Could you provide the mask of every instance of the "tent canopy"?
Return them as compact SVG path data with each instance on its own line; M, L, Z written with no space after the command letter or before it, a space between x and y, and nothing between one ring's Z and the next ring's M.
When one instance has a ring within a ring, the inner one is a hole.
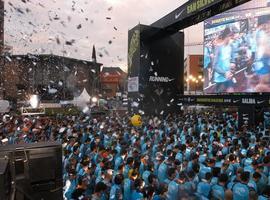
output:
M74 97L73 101L75 104L80 103L85 103L90 102L91 97L88 93L86 89L84 88L82 92L78 97Z

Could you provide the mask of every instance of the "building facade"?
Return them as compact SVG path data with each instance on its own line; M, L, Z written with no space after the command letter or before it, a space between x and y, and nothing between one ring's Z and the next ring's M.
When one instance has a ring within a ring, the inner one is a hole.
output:
M203 84L204 80L203 75L203 55L188 55L185 60L184 63L184 83L185 81L184 87L184 91L187 93L198 93L203 91Z
M102 71L101 72L101 90L104 97L111 98L116 96L116 93L120 92L123 93L126 91L127 85L127 73L124 72L121 68L117 67L103 67Z
M13 101L18 100L27 100L31 94L38 93L43 101L57 101L67 99L73 99L74 96L78 96L84 88L86 89L89 94L94 91L99 91L99 80L96 80L96 77L99 77L101 64L99 63L52 55L15 55L11 56L5 55L3 59L4 63L1 80L2 80L2 98Z

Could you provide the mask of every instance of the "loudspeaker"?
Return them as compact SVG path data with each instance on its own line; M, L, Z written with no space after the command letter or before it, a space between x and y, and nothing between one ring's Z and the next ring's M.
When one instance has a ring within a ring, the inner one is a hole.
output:
M48 200L53 199L57 200L63 198L62 189L63 185L62 178L62 147L60 143L56 143L42 143L28 144L12 145L4 146L0 147L0 159L9 160L9 164L8 170L11 175L11 179L9 183L3 183L6 184L11 184L11 181L13 181L13 186L14 190L12 190L13 199L24 200L39 199ZM5 178L4 181L8 181Z

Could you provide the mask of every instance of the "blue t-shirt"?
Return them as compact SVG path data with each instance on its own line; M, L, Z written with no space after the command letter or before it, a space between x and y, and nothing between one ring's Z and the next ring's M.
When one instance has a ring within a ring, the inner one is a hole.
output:
M178 192L179 186L175 181L171 181L168 185L168 189L167 198L169 200L177 200L178 198Z
M162 184L164 182L167 177L167 165L165 163L161 163L158 169L158 179Z
M205 182L200 182L197 187L197 194L201 195L208 198L210 194L211 189L211 185L209 183Z
M233 187L232 189L233 193L233 200L245 200L249 199L249 187L245 184L240 183L236 183Z
M224 199L225 197L225 193L224 189L225 189L223 186L216 184L212 186L211 193L211 197L213 197L215 199Z
M142 200L144 198L142 193L138 192L135 190L133 190L131 196L131 200Z

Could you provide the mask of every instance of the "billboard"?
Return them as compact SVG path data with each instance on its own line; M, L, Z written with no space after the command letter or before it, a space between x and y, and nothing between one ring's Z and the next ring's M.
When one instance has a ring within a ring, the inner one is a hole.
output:
M270 92L270 0L254 0L209 19L204 22L204 91L207 93L247 93Z

